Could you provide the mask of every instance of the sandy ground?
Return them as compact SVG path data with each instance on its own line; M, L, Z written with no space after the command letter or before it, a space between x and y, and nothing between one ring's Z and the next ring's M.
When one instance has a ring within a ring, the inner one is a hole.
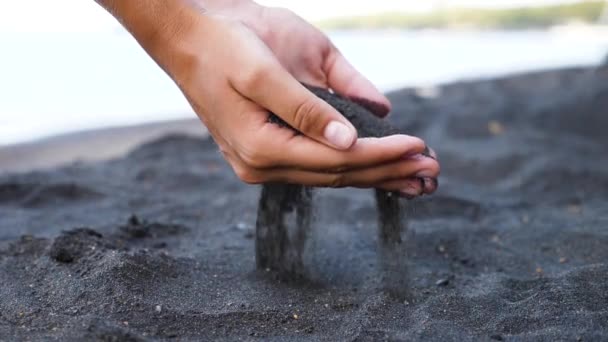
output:
M390 94L394 104L393 125L423 137L439 153L443 169L440 190L434 196L408 202L407 261L401 266L409 281L400 284L409 295L402 301L383 293L379 270L374 201L370 190L323 190L316 203L316 217L305 253L305 264L311 279L298 284L280 282L269 273L255 271L253 231L259 188L239 184L210 139L170 135L135 148L128 155L103 162L78 162L63 167L0 175L0 340L102 340L106 341L187 340L278 340L377 341L381 340L488 341L600 341L608 339L608 134L608 70L572 69L442 86L435 98L420 97L411 89Z

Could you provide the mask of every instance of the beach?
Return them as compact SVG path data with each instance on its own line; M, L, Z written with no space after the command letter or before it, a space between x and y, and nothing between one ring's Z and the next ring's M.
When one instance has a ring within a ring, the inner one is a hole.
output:
M608 339L608 161L608 67L547 70L497 78L455 82L427 89L406 88L388 93L394 109L388 120L402 130L423 138L437 152L443 169L437 194L407 202L408 233L404 236L407 259L400 267L408 280L401 284L405 297L398 299L385 292L378 256L376 211L372 190L321 189L315 201L315 217L303 256L309 279L285 283L271 273L254 269L254 231L260 187L239 182L202 126L193 120L75 135L0 149L0 341L33 340L160 341L164 340L285 341L556 341L599 341Z

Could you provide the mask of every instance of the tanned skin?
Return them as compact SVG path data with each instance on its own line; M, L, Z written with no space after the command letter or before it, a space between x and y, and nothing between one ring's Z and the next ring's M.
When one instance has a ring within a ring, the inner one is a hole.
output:
M370 82L353 68L322 32L287 10L260 6L249 0L100 0L96 1L115 16L158 64L177 84L218 145L225 158L242 181L253 184L279 182L326 187L347 187L378 188L413 196L433 192L436 188L420 183L419 178L438 178L439 162L423 155L426 145L421 139L401 134L371 138L358 138L354 126L336 110L305 88L301 82L335 91L348 98L358 99L377 115L383 117L390 111L390 103ZM294 129L289 129L268 122L268 112L274 113Z

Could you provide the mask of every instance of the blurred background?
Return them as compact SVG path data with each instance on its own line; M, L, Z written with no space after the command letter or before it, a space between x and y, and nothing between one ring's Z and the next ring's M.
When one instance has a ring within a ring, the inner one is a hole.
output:
M290 8L325 31L351 62L385 92L408 86L430 89L436 84L465 79L483 78L527 71L572 66L589 66L599 64L608 52L608 1L558 0L441 0L428 1L405 0L258 0L260 4ZM193 113L173 83L147 56L129 35L104 11L91 0L0 0L0 146L14 145L60 134L107 127L130 125L194 117Z

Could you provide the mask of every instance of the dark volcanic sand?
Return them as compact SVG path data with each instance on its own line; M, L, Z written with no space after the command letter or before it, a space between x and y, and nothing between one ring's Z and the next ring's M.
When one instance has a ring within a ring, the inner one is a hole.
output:
M260 197L256 222L256 239L255 244L257 269L261 270L274 271L283 280L295 281L309 278L303 262L303 253L307 244L307 238L314 216L315 188L300 185L271 183L263 185ZM404 203L397 192L390 192L379 189L375 191L378 221L379 253L384 272L379 276L384 277L387 291L402 298L407 297L403 283L407 281L407 273L403 271L404 258L408 258L402 245L402 237L406 232L407 223L404 219ZM380 137L400 133L397 129L388 122L369 112L381 106L372 102L360 100L356 103L337 94L332 93L325 89L307 86L310 91L331 105L349 120L357 130L359 137ZM274 114L269 114L269 122L292 129L288 124ZM433 159L428 148L421 154ZM425 180L420 178L421 185L423 190Z
M603 341L608 339L608 201L608 69L549 72L495 80L454 84L442 87L436 99L421 98L409 89L391 94L395 109L391 121L399 128L425 138L440 156L443 173L440 190L434 196L413 201L407 210L410 219L406 247L410 257L402 269L409 274L408 302L399 302L380 291L376 215L373 191L351 190L325 190L317 196L315 220L304 255L312 281L296 285L279 282L269 273L255 271L253 230L260 187L240 185L210 140L171 136L138 148L123 159L88 165L78 164L50 171L0 176L0 340L71 340L138 341L177 338L181 340L418 340L450 341L489 340Z

